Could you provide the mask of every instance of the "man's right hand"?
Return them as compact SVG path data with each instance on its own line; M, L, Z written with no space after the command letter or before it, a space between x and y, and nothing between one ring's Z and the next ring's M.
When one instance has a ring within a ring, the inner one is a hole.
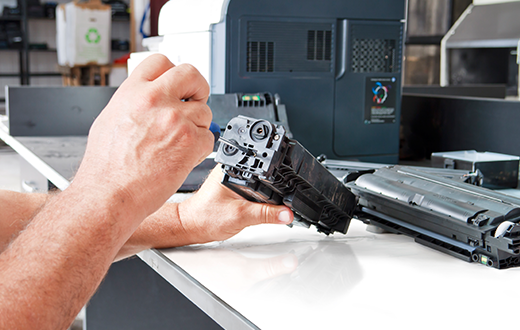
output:
M125 201L125 209L141 219L157 210L181 185L191 170L213 150L213 136L209 129L212 117L210 109L206 104L210 92L207 82L192 65L184 65L174 66L165 56L156 54L151 56L141 63L117 91L107 106L95 121L90 131L85 156L72 185L96 186L100 194L117 192L119 198Z
M91 127L85 155L74 180L67 189L46 203L27 226L0 256L0 329L66 329L95 291L116 255L144 218L158 209L178 188L195 165L212 151L214 138L209 129L212 115L206 104L209 88L206 81L191 65L175 66L162 55L153 55L138 66L133 73L121 86Z

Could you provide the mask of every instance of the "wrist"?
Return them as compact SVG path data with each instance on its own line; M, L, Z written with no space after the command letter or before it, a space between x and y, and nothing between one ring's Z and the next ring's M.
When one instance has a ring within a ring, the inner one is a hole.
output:
M103 185L87 184L75 180L69 187L58 196L67 199L69 203L77 203L80 209L91 210L92 214L92 218L103 219L107 220L114 229L120 227L122 231L135 229L138 225L146 216L145 212L136 204L131 195L126 192L122 187L108 187Z
M146 249L153 248L159 249L176 247L195 243L189 234L190 230L185 228L181 220L180 212L178 203L165 203L158 211L147 217L135 231L118 254L119 259L132 255Z
M193 224L197 222L193 218L194 216L192 210L193 210L192 206L187 205L189 201L183 201L177 205L177 212L178 216L177 219L178 234L179 238L183 240L183 245L206 243L204 240L200 239L199 234L199 228L193 228Z

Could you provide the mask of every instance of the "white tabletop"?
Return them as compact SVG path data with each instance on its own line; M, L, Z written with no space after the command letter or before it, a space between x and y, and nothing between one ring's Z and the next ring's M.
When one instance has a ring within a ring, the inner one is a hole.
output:
M390 234L373 234L365 230L366 225L353 220L347 235L335 234L328 237L311 229L271 225L264 225L248 228L228 241L164 250L160 252L233 309L261 329L485 329L516 328L517 303L520 290L516 283L520 277L520 269L499 270L474 263L468 263L418 244L407 236Z

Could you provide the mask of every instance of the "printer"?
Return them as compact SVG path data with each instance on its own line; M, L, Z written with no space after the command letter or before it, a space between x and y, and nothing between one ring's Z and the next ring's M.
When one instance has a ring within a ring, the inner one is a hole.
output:
M315 156L323 154L332 159L345 159L392 164L398 162L403 46L406 18L406 0L298 0L170 0L161 9L158 24L159 37L145 39L143 43L150 49L150 53L133 53L129 62L129 71L145 56L152 52L164 53L173 63L192 63L210 83L212 94L265 92L279 95L286 107L289 125L294 136Z

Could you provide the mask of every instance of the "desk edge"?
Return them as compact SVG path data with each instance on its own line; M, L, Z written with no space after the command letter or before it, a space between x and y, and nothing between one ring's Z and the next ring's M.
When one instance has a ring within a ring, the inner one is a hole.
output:
M205 287L181 268L159 251L155 249L149 249L141 252L137 254L142 260L174 287L190 300L199 308L225 329L252 329L256 330L261 328L259 328Z

